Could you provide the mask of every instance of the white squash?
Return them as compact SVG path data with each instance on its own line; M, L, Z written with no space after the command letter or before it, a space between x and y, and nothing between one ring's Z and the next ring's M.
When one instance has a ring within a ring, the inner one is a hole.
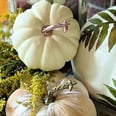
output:
M116 80L116 37L116 24L115 26L116 20L116 6L115 6L106 10L94 15L93 17L89 19L82 29L82 34L79 47L77 54L74 59L73 58L72 65L73 71L78 78L83 82L88 89L90 94L96 98L101 99L102 99L99 94L103 94L109 97L115 101L116 101L116 99L115 95L112 94L111 93L105 85L107 85L113 88L116 89L116 88L112 80ZM115 93L113 94L116 94L116 90L115 91Z
M64 84L68 82L66 81L72 80L72 82L74 81L78 84L74 85L71 91L68 89L60 90L55 93L54 94L55 100L47 105L44 104L43 101L44 100L38 101L38 105L41 105L41 108L37 110L36 116L86 116L96 116L96 110L94 105L92 101L89 97L87 89L84 86L81 82L77 80L72 77L71 78L67 78L61 79L60 85L66 85ZM27 91L22 89L18 89L10 96L7 102L6 109L6 116L29 116L32 109L31 107L27 107L23 105L18 103L19 102L25 102L29 100L31 96ZM57 85L56 82L58 81L54 81L54 85L58 86ZM51 87L51 80L48 85L49 86ZM45 100L44 97L43 99ZM54 79L56 80L56 78ZM52 84L53 86L53 83Z
M52 3L57 3L64 4L65 2L65 0L59 0L61 1L57 0L51 0L54 2ZM33 4L34 4L39 1L42 1L40 0L28 0L28 3ZM50 0L44 0L47 1L52 1Z
M49 2L45 1L39 1L32 6L32 8L27 10L21 14L17 17L13 27L13 33L11 38L13 46L17 51L20 58L27 66L33 69L39 68L45 71L49 71L58 69L62 68L65 64L65 62L70 61L76 54L76 53L78 46L78 41L80 37L80 29L78 23L73 17L71 10L67 7L63 5L57 4L59 3L50 4Z

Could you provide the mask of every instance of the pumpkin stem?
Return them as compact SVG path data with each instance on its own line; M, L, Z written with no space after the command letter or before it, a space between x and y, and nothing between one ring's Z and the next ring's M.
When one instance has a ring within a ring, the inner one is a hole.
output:
M48 93L45 97L45 102L44 100L45 105L47 105L52 102L54 102L55 98L54 94L59 91L66 89L69 89L71 91L74 85L78 83L77 82L69 80L67 81L63 84L60 84L57 86L48 91Z
M68 29L68 25L70 25L69 21L64 20L63 23L58 23L53 25L49 25L42 28L42 34L43 32L45 36L53 35L52 34L52 32L54 29L63 27L65 33Z

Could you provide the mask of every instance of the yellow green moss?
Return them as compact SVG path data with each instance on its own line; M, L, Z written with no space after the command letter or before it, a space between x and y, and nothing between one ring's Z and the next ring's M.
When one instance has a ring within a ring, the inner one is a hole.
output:
M38 101L43 101L41 100L45 97L44 96L47 92L47 87L46 83L48 78L48 75L44 73L42 74L41 73L33 75L32 82L31 80L32 83L30 87L30 88L29 92L33 95L32 96L29 102L32 104L30 104L32 108L31 116L35 116L35 115L39 109L40 107L41 109L41 104L39 103L42 103Z
M7 20L0 22L0 40L3 40L10 39L11 34L13 25L16 18L22 11L22 9L20 8L16 10L18 11L14 13L15 12L9 12L7 15L1 16L0 17L1 18L5 17L3 18Z

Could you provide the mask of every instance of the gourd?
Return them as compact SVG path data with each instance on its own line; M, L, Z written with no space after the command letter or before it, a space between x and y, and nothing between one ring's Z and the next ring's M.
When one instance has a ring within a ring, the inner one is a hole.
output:
M48 97L45 97L39 100L38 99L37 105L41 107L38 109L37 110L35 115L38 116L73 116L85 116L86 113L86 116L96 116L96 110L94 105L92 101L89 97L88 92L84 85L79 81L74 78L73 76L67 78L61 74L61 78L53 77L51 81L49 81L48 86ZM19 89L17 89L9 98L7 102L6 109L6 115L9 116L28 116L31 114L32 108L33 107L28 107L22 104L28 102L32 95L28 91L21 88ZM53 86L54 84L55 86L54 88ZM55 81L52 80L56 79L55 80ZM59 80L57 81L57 78ZM48 99L45 98L50 98ZM44 101L49 101L47 102ZM51 85L52 82L52 86ZM46 103L48 104L45 104Z
M70 61L76 54L76 53L78 46L78 41L80 37L80 30L78 22L74 19L71 10L67 7L63 5L61 5L57 3L50 4L49 2L45 1L39 1L33 5L31 9L29 9L17 16L17 17L14 23L13 29L13 33L11 37L11 40L14 47L18 53L18 55L22 61L26 64L26 66L33 69L37 69L38 68L45 71L50 71L60 69L64 66L66 62Z
M88 89L89 93L94 97L98 99L104 100L104 97L106 101L116 106L116 37L115 39L116 32L116 6L110 8L100 12L96 14L88 20L88 21L84 26L81 31L82 31L82 33L79 46L78 51L75 57L72 62L72 66L74 74L83 82Z

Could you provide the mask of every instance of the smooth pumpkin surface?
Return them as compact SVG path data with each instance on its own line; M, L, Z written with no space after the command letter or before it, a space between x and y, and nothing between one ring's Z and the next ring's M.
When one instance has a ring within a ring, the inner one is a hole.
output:
M113 100L114 100L114 105L116 100L115 94L116 92L116 87L113 81L114 80L116 80L116 36L115 38L116 30L115 24L116 14L116 6L114 6L110 8L100 12L96 14L87 21L82 29L82 33L83 33L82 37L86 37L81 41L80 42L77 54L76 55L72 62L72 65L73 71L78 78L85 84L88 89L89 93L94 97L100 99L104 99L98 94L100 94L104 95L110 98L112 98L113 99L108 102L110 102ZM109 89L104 85L110 86L108 87L112 90L107 90Z

